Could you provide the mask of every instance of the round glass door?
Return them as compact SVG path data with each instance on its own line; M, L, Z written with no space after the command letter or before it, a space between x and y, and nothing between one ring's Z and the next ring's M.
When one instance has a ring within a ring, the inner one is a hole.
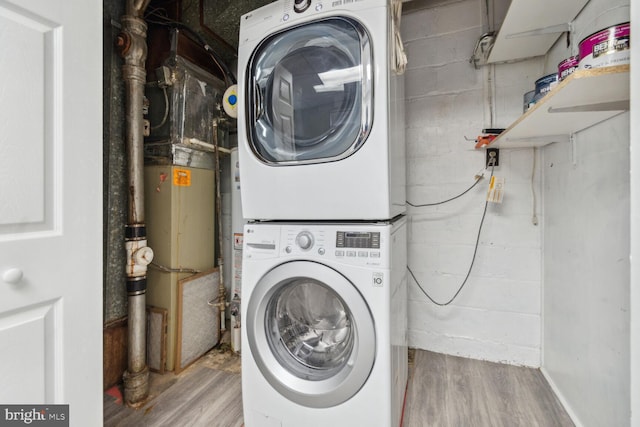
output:
M283 264L273 269L262 278L252 293L249 302L246 327L251 352L262 374L276 390L294 402L311 407L329 407L339 404L353 396L366 382L375 360L375 331L372 316L362 296L346 278L331 268L312 262L296 261Z
M331 289L315 279L305 278L296 278L285 284L273 295L267 306L265 316L265 327L270 348L284 366L299 377L311 380L320 380L332 377L342 370L353 350L355 335L354 325L352 321L352 314L344 301Z
M267 164L279 165L333 161L347 157L361 147L369 133L373 117L372 105L372 57L370 40L362 25L353 19L343 18L331 18L301 25L276 34L266 39L258 46L249 63L247 87L248 137L254 153Z

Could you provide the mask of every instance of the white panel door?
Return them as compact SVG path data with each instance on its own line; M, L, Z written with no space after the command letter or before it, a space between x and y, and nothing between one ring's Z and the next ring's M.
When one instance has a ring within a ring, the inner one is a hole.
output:
M102 2L97 0L0 0L0 195L0 403L5 404L69 404L71 426L102 425Z

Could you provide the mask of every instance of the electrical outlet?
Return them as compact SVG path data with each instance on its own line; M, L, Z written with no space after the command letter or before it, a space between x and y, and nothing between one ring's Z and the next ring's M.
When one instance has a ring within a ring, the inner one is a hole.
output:
M499 166L499 149L495 148L489 148L487 149L486 150L486 165L488 166L492 166L496 167ZM492 158L493 160L493 164L490 163Z

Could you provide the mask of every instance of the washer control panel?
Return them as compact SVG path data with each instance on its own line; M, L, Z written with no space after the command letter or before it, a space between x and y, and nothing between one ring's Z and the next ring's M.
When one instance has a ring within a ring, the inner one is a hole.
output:
M335 259L347 264L362 265L382 265L388 261L384 259L385 245L381 232L375 230L376 226L367 226L368 229L358 230L358 228L366 228L346 224L330 224L324 226L299 224L301 225L286 225L282 227L280 241L280 256L301 256L311 259Z
M389 240L388 233L384 231L383 225L371 224L362 225L346 224L321 224L247 224L245 228L243 249L246 259L301 258L312 260L334 260L344 264L352 265L385 267L391 262L388 258Z
M291 223L249 223L245 225L243 239L243 261L277 259L281 262L301 259L320 262L333 262L337 265L346 265L362 267L390 268L392 262L391 255L391 247L398 241L394 230L401 230L405 225L405 221L395 224L387 222L365 223L346 222L318 223L297 222Z

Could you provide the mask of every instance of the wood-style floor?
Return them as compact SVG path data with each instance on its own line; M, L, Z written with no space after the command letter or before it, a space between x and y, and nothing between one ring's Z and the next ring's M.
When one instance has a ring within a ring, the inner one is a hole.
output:
M438 426L457 427L465 426L516 427L561 427L574 425L539 370L481 361L417 350L415 351L413 367L410 377L405 412L404 427Z
M435 426L440 427L535 427L561 427L574 425L562 407L539 370L467 359L420 350L411 350L410 355L410 373L403 427ZM123 426L176 426L239 427L243 425L240 371L240 361L237 355L215 349L177 376L171 373L160 376L152 373L150 401L137 410L118 404L112 396L104 394L104 425L108 427Z

